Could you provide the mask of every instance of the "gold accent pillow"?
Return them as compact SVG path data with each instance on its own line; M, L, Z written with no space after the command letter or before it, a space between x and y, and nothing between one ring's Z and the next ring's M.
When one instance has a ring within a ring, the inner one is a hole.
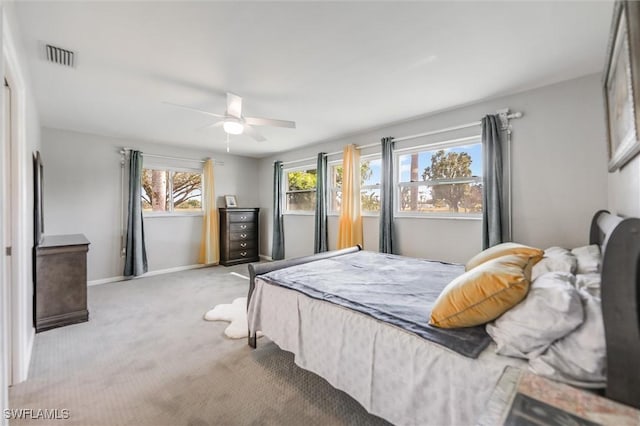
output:
M518 255L507 255L488 261L456 278L447 285L436 301L430 316L429 324L443 328L470 327L486 323L493 320L524 299L528 292L533 261L530 257Z
M499 244L484 250L470 259L465 266L465 270L468 271L490 260L503 256L513 254L527 256L533 259L533 265L542 259L544 255L544 250L512 242Z

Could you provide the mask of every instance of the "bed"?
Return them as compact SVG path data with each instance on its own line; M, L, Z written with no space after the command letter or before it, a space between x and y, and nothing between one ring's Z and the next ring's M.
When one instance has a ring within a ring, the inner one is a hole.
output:
M425 336L424 324L419 324L409 315L403 319L410 324L391 324L385 316L388 308L402 313L402 306L389 306L379 299L369 300L363 304L380 308L373 313L354 305L359 296L339 298L331 293L332 283L317 272L343 262L365 269L376 269L378 275L385 275L386 264L367 254L357 247L307 257L250 266L250 287L248 301L249 345L256 348L256 332L261 331L282 349L294 353L296 365L317 374L358 401L369 412L399 425L444 424L474 424L482 413L495 384L506 366L528 368L525 360L495 354L495 345L477 330L451 336ZM602 304L607 347L607 397L637 407L640 403L640 376L628 373L637 370L637 361L640 357L640 322L638 318L639 291L638 268L640 260L640 219L623 219L600 210L593 218L590 233L590 243L600 245L604 254L602 269ZM315 294L313 287L286 285L287 272L303 271L316 277L324 287L322 295ZM459 266L435 262L441 276L435 287L452 278L450 274L461 273ZM350 280L368 280L366 276L347 275ZM330 271L330 277L338 276L341 271ZM384 294L385 286L381 283L378 290ZM425 262L420 259L406 262Z

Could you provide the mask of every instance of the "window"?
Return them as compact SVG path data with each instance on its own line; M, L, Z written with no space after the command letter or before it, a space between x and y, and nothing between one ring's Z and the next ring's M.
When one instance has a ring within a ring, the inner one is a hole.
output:
M363 213L375 214L379 212L380 206L381 157L366 157L361 159L360 163L361 185L361 208ZM341 161L330 166L330 195L331 203L330 210L333 212L340 212L341 194L343 167Z
M285 212L308 212L315 211L317 174L316 168L310 166L305 168L292 169L284 171L285 179Z
M143 168L141 181L141 200L143 212L156 214L187 213L202 213L202 172L198 171L180 170L153 168Z
M470 217L478 216L482 211L482 147L479 138L469 142L460 143L442 148L426 149L405 153L399 153L396 157L396 162L398 173L397 198L396 208L399 213L410 213Z

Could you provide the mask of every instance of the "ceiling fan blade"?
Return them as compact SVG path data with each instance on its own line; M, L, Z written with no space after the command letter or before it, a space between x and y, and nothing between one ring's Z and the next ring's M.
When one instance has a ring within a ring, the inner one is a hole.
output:
M211 128L218 127L222 127L224 123L224 120L220 120L213 123L209 124L206 125L197 129L197 131L200 131L205 130Z
M266 138L265 138L253 128L249 125L245 125L244 129L244 133L246 134L255 140L259 142L267 141L266 140Z
M227 114L237 118L241 118L242 110L242 97L229 92L227 92Z
M162 102L165 104L184 109L201 113L211 116L219 118L225 118L225 115L217 114L191 107L172 103L168 102Z
M265 118L253 117L245 117L244 120L246 124L257 126L269 126L291 128L296 128L296 123L292 121L281 120Z

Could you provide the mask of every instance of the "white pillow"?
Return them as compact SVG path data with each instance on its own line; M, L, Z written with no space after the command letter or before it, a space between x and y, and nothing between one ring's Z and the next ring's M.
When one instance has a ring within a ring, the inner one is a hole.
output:
M582 304L578 292L574 287L575 278L571 273L550 272L542 275L531 284L529 292L525 299L491 323L486 325L486 329L497 345L497 353L503 355L524 358L529 358L537 356L546 350L553 342L569 333L582 323L584 316Z
M606 365L606 349L603 319L600 300L583 291L579 291L585 314L585 320L577 329L561 339L553 343L543 355L529 360L529 369L540 375L581 387L603 387L606 379L605 371Z
M569 250L558 247L550 247L544 251L544 257L532 267L532 280L534 280L541 275L548 272L562 272L575 273L577 266L577 259Z
M581 289L585 291L595 297L600 298L601 278L601 273L590 273L588 274L576 274L576 281L575 285L577 289Z
M600 271L601 255L599 245L592 245L584 246L572 249L571 253L577 257L577 268L576 273L581 274L595 273Z

